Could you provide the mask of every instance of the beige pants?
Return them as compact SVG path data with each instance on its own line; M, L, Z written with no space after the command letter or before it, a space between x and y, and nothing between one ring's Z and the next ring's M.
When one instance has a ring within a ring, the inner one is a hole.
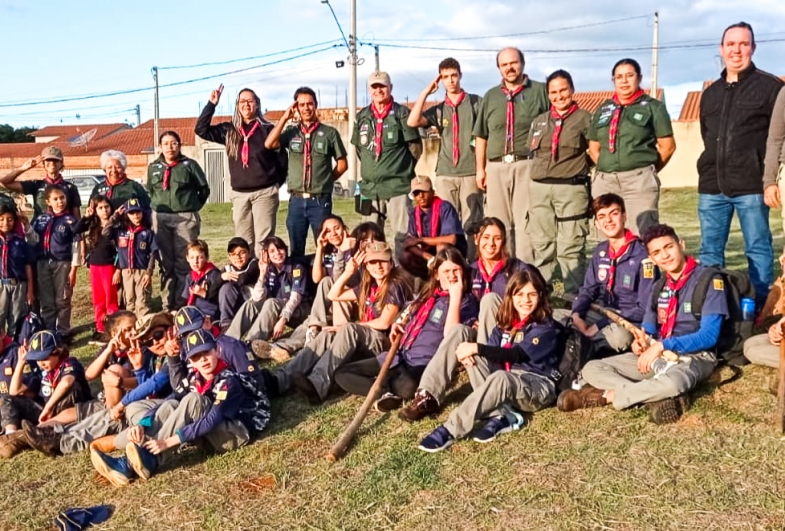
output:
M147 270L131 269L123 269L121 272L123 289L125 300L125 309L134 313L138 318L142 318L151 313L150 304L150 300L152 296L152 281L148 282L148 286L144 288L142 282Z
M375 222L387 234L383 216L385 216L391 228L394 238L394 243L393 256L397 257L403 250L403 242L408 230L408 225L409 209L411 202L408 195L400 195L389 199L373 200L373 207L381 213L374 213L368 216L362 216L361 222Z
M785 164L781 164L779 167L777 179L777 184L780 192L780 196L781 202L785 200ZM781 220L783 231L785 234L785 207L781 209Z
M746 340L743 345L744 355L752 364L768 366L768 367L779 368L779 357L780 347L777 345L772 345L767 334L759 334L751 337Z
M534 262L534 253L531 240L527 231L527 227L529 212L529 186L532 160L523 160L512 163L494 162L487 162L486 169L486 213L500 219L505 225L509 234L508 244L511 255L525 262L530 263Z
M660 181L653 165L634 170L608 173L604 172L596 172L592 179L591 191L593 199L607 193L614 193L622 197L625 203L627 218L627 228L640 235L650 226L659 223L659 214L658 207L660 192Z
M477 187L475 175L458 177L452 176L443 176L437 175L433 183L437 196L451 203L457 209L467 240L467 260L471 262L475 259L476 250L474 240L478 225L483 217L483 202L484 198L481 190Z
M267 237L275 234L277 213L279 205L279 186L272 186L252 192L241 192L232 190L230 195L233 207L233 219L235 235L243 238L259 250L261 242Z

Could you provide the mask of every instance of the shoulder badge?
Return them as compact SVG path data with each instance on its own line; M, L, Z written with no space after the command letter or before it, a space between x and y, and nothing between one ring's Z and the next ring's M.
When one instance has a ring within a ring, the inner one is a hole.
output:
M643 271L643 279L654 279L655 265L651 260L647 258L642 261Z
M11 367L5 367L4 370L4 375L7 376L11 376L13 373L13 368Z
M301 271L299 268L295 268L294 270L293 268L292 275L294 279L299 278L301 275Z
M724 289L724 281L720 278L714 278L713 281L713 289L719 291L723 291Z

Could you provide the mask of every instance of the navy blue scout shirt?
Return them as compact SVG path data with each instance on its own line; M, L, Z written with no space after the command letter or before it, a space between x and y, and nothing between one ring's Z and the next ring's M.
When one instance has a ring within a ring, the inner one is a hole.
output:
M705 267L699 265L693 271L678 296L679 305L677 310L676 321L671 337L663 342L666 350L674 350L684 352L676 345L672 345L673 340L699 331L701 323L692 313L692 298L699 278ZM729 315L727 296L723 278L718 274L713 277L706 294L702 310L702 316L719 315L726 319ZM645 329L649 332L658 332L667 315L668 303L672 294L666 285L657 296L656 303L656 311L651 304L646 304L646 312L643 324Z
M220 317L220 309L218 301L221 286L223 282L221 275L221 271L208 263L208 269L204 273L199 275L199 283L205 283L207 288L207 292L205 297L195 296L191 299L190 288L195 285L194 272L192 271L187 275L184 289L182 295L188 301L188 304L196 307L216 322Z
M74 376L75 380L72 385L72 389L81 388L81 396L88 401L92 396L89 385L86 379L84 367L75 357L69 357L63 361L54 371L42 371L42 377L39 396L43 403L47 402L63 377L70 375Z
M268 266L265 279L265 283L267 298L271 298L284 300L288 299L292 291L299 293L305 298L306 294L307 280L305 267L300 264L294 263L288 258L280 271L273 265Z
M37 217L32 223L32 228L38 236L38 243L36 247L38 259L50 259L56 261L63 261L72 262L72 245L76 236L75 225L77 220L65 212L60 214L45 213Z
M454 206L447 201L442 200L439 208L440 217L437 229L438 234L431 234L432 215L433 207L427 210L422 210L421 220L422 234L418 234L416 221L417 207L413 208L409 214L408 235L419 238L426 237L448 236L455 234L457 237L455 246L465 255L467 248L467 244L465 235L460 218Z
M609 242L607 240L597 245L594 252L582 286L572 306L572 311L583 318L588 313L591 303L596 302L609 309L614 310L626 319L634 323L641 323L650 300L652 286L659 276L659 271L648 256L648 251L641 240L636 240L631 243L626 253L618 259L615 271L612 298L607 289L607 282L611 261L608 255ZM609 324L610 320L603 318L595 324L601 329Z
M553 379L558 379L557 373L561 354L560 328L551 318L538 323L529 323L520 331L515 331L514 334L501 330L498 326L494 328L488 340L487 347L506 347L503 351L489 349L483 352L483 344L479 346L478 354L500 364L507 362L512 364L512 369L522 370L535 373Z
M382 304L371 304L370 300L366 300L366 309L367 315L360 315L360 322L367 322L371 320L379 318L385 306L389 304L397 306L400 310L407 304L407 290L399 283L392 283L389 287L384 300ZM358 300L360 296L360 285L352 288Z
M351 259L352 254L351 250L345 251L336 250L335 252L329 254L325 254L323 258L322 265L324 267L326 276L335 280L338 278L343 271L347 262ZM336 268L336 264L342 260L343 266Z
M395 365L400 358L407 367L425 366L431 360L444 337L444 331L445 321L449 304L449 296L442 296L437 299L416 339L410 349L399 352ZM467 293L462 297L460 309L460 324L471 326L477 319L479 312L479 300L471 293Z
M485 280L479 270L479 265L477 260L470 266L472 280L471 289L477 299L481 299L486 293L494 293L501 297L504 296L510 276L531 266L516 258L509 258L503 268L491 278L489 282Z
M9 234L4 237L0 234L0 278L5 279L15 279L19 281L27 281L26 266L35 264L35 256L32 246L28 245L23 238L15 234Z
M158 250L154 232L150 229L141 226L137 228L129 226L127 227L118 227L113 230L113 237L116 243L117 249L117 269L123 269L147 270L152 268L155 254ZM131 258L133 258L133 264L129 263Z
M0 355L0 397L8 395L11 381L18 359L19 344L14 342L5 345ZM28 390L35 394L39 393L41 378L41 371L36 362L28 362L23 370L22 382L26 386Z
M33 197L34 213L34 218L47 211L47 204L43 194L47 186L52 185L60 189L66 197L66 207L69 211L75 207L81 207L81 200L78 189L74 183L69 181L64 180L60 175L57 180L50 180L47 176L46 179L18 181L21 186L22 194Z

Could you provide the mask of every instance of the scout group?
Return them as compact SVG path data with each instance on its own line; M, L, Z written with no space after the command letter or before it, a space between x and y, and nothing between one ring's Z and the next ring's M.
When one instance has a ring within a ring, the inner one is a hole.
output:
M689 392L729 356L722 348L725 331L761 312L772 282L774 255L767 213L781 201L777 179L785 152L785 93L782 81L753 65L754 34L746 22L727 27L718 46L726 68L702 95L700 123L706 147L698 162L701 245L699 260L688 255L676 231L659 221L659 172L677 149L665 105L641 90L641 68L634 59L621 59L610 70L615 93L593 115L576 105L571 74L557 69L542 84L524 74L524 53L511 47L496 55L502 81L480 97L461 90L461 67L456 59L446 58L411 110L393 101L390 75L375 71L367 82L373 103L359 112L351 141L359 156L362 180L355 206L364 219L353 228L332 212L332 184L347 168L345 148L337 131L319 121L315 91L303 86L275 126L263 119L255 92L241 89L232 122L212 123L223 87L214 90L195 128L200 137L226 145L232 190L234 235L227 244L228 266L216 268L200 233L199 211L211 193L199 164L181 154L179 135L171 130L160 135L160 157L149 166L146 186L125 177L126 155L110 150L101 156L107 182L97 184L83 217L75 187L62 178L63 152L52 146L0 180L5 188L34 198L35 209L29 222L8 195L0 204L1 418L0 454L7 459L30 447L50 457L89 450L93 467L116 487L151 477L182 443L197 443L218 452L233 450L260 436L270 420L270 401L296 391L315 406L337 393L368 394L392 345L398 346L375 408L411 423L441 412L458 372L465 369L473 390L418 447L436 453L469 436L481 444L524 426L536 411L555 405L563 413L590 407L646 407L653 423L675 422L690 406ZM88 264L95 312L95 357L86 367L69 354L72 287L80 265ZM749 266L750 293L739 300L724 266L724 250L734 209L740 218ZM781 321L745 345L748 360L777 367ZM442 137L434 179L415 175L424 128L435 128ZM564 364L566 348L576 337L589 346L590 360L570 375ZM286 222L290 244L275 235L279 186L285 182L291 195ZM160 263L164 312L151 314L149 303L155 264ZM571 310L552 310L552 277L558 267ZM587 263L584 249L592 220L602 238ZM595 311L599 305L637 326L627 329ZM36 164L45 167L45 180L16 180ZM447 93L442 103L424 105L442 83ZM309 228L316 240L316 255L304 256ZM270 369L259 364L271 359L281 363Z

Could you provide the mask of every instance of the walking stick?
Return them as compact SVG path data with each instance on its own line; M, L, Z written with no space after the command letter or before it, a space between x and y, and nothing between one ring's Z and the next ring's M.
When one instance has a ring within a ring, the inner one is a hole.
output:
M347 427L333 446L327 456L330 461L334 462L344 456L352 440L358 431L373 404L378 397L390 367L399 347L403 334L399 334L392 343L378 374L365 400L351 422ZM395 323L405 325L408 320L411 308L407 307Z
M778 429L780 434L785 433L785 339L780 340L779 363L779 382L777 396L777 411L776 416ZM785 323L783 323L782 328L783 333L785 333Z

